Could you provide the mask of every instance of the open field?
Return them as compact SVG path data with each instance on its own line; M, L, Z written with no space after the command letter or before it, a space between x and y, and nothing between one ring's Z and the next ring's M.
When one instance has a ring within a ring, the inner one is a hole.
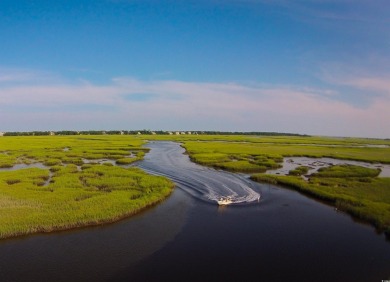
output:
M12 137L0 138L0 162L4 168L24 164L28 165L35 164L39 167L29 167L17 170L7 169L0 170L0 238L8 237L39 232L47 232L115 221L135 213L162 200L170 194L174 184L165 178L148 175L138 168L114 166L110 163L98 164L99 159L108 159L123 164L129 164L143 157L145 149L141 147L144 142L131 137L93 137L83 136L61 137L54 137ZM83 163L87 158L88 164Z

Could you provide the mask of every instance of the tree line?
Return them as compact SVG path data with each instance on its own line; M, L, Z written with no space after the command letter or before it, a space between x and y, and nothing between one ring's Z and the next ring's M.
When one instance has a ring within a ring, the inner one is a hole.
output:
M215 135L250 135L273 136L297 136L304 137L310 135L302 134L291 133L271 132L260 132L254 131L250 132L228 131L166 131L160 130L156 131L148 130L142 129L144 130L107 130L109 131L101 130L97 130L75 131L70 130L54 131L39 131L17 132L5 132L3 136L38 136L61 135L136 135L140 134L145 135L161 135L180 134Z

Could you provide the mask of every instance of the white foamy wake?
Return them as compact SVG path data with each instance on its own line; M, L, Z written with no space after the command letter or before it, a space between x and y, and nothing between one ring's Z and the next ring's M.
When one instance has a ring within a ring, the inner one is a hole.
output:
M257 202L260 198L260 194L254 190L256 184L245 177L241 175L207 168L193 163L189 160L188 156L184 155L184 150L179 144L171 142L152 142L147 145L152 150L146 156L144 161L140 162L138 166L143 169L151 173L168 177L175 182L177 186L194 196L202 200L215 203L219 200L229 198L233 204L239 204Z

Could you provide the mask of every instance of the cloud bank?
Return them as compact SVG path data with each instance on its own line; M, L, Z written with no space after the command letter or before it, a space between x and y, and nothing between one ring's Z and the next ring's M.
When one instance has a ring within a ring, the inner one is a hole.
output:
M266 131L288 132L335 136L352 136L390 138L390 128L386 125L390 118L390 92L389 77L350 77L333 82L355 89L373 93L365 107L357 107L338 99L338 92L333 89L313 89L305 87L270 85L247 85L236 83L215 83L189 82L173 80L157 80L147 81L126 77L113 78L107 85L98 85L87 81L77 82L42 81L34 74L18 73L0 75L0 131L108 129L199 130Z

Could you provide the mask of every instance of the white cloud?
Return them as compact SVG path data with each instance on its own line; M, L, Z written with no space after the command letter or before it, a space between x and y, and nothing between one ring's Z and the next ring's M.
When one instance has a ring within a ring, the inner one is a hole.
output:
M347 78L343 81L339 83L361 89L373 91L380 93L381 93L390 97L390 76L388 77L376 77L364 76L361 76L357 77L353 77Z
M373 100L377 96L386 96L390 98L390 75L387 71L383 71L379 74L373 74L374 71L366 71L358 68L354 68L348 67L342 65L324 66L321 79L331 84L338 86L344 86L348 87L352 89L363 91Z
M250 86L233 83L205 83L164 80L144 81L131 78L122 77L112 79L111 83L102 86L86 82L69 84L70 83L18 85L0 85L0 110L1 130L91 129L137 129L141 128L162 129L265 131L293 132L326 135L381 137L390 137L390 130L386 124L390 117L390 105L389 96L381 95L373 97L369 105L363 109L357 108L350 104L337 100L337 91L326 89L300 88L288 86ZM385 91L388 85L387 81L374 79L356 80L351 79L347 83L353 87ZM147 95L148 99L142 99L143 94Z
M317 18L331 21L336 20L358 22L366 23L387 24L390 22L390 18L389 14L390 8L388 4L388 0L377 0L373 1L365 0L297 0L293 1L287 0L232 0L231 2L251 4L264 4L283 7L288 14L299 15L300 18Z
M58 80L58 77L50 73L40 71L25 69L20 69L4 68L0 67L0 82L1 84L8 83L21 83L32 82L41 81L39 82L46 81L54 81Z

